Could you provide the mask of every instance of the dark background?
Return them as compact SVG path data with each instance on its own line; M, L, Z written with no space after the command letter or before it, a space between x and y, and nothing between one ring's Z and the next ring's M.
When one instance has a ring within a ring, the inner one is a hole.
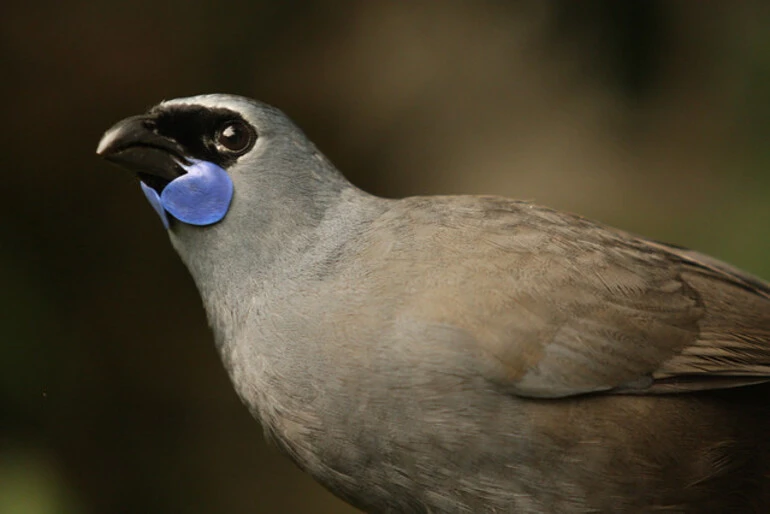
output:
M0 514L352 512L263 442L261 430L238 401L218 360L195 288L133 177L99 160L93 153L102 132L118 119L138 113L163 99L207 92L234 92L258 98L284 109L355 183L370 191L389 196L429 193L498 193L577 212L623 228L704 251L770 278L770 10L762 0L729 2L659 1L324 1L76 1L7 2L0 9L2 119L0 137L2 180L0 274Z

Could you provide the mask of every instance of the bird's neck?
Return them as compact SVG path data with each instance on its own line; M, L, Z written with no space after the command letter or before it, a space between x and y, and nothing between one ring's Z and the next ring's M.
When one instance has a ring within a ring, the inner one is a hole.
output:
M216 244L208 240L208 252L198 245L193 248L179 233L172 236L174 244L190 271L200 292L221 358L241 399L281 445L292 446L291 452L302 466L309 466L314 457L301 435L290 436L292 420L285 413L302 411L312 418L313 411L310 407L316 390L312 383L317 374L302 368L303 363L318 365L318 340L311 327L302 330L296 319L305 315L298 300L314 292L314 283L323 283L325 276L339 272L339 255L351 241L358 239L369 222L387 208L389 201L370 196L351 187L343 191L312 225L298 212L291 213L291 223L279 223L277 218L261 225L259 230L238 240ZM325 309L321 298L303 308ZM270 241L276 239L283 244L271 246Z
M371 218L383 207L380 200L350 186L312 198L278 201L260 205L250 213L252 220L238 220L245 229L238 231L229 230L227 225L231 220L209 227L180 226L171 231L172 243L189 270L200 293L220 350L232 340L259 299L276 292L288 291L300 275L305 275L337 247L349 239L366 218Z

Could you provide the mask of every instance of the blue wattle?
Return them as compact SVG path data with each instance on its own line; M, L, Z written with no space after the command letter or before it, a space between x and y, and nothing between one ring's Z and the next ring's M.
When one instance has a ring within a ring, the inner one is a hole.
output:
M161 199L156 190L146 185L142 182L139 183L145 196L153 208L160 217L165 229L169 230L169 222L165 211L161 203Z
M233 183L225 170L211 162L194 160L188 165L181 165L187 173L168 183L159 196L153 189L142 184L142 188L149 201L160 215L165 227L168 229L168 221L166 217L166 212L178 220L191 225L204 226L213 224L223 219L229 208L233 194Z

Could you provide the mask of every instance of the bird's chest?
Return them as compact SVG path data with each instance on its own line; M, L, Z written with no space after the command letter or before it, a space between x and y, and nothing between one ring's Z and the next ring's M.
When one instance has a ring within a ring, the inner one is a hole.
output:
M287 315L285 308L280 317L266 310L254 313L242 332L220 346L227 369L241 399L264 426L269 437L300 466L335 493L369 512L474 512L473 490L483 488L502 505L512 505L517 494L527 495L521 484L532 478L526 459L528 423L517 414L516 398L490 392L483 382L470 376L436 371L430 364L430 356L419 353L419 338L411 341L412 354L395 344L383 330L377 340L370 334L348 333L346 337L358 337L357 353L344 352L333 344L340 328L321 322L303 323L301 314Z

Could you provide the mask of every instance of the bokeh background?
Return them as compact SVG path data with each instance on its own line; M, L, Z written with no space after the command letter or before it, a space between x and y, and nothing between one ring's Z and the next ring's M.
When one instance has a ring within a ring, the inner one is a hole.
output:
M354 183L385 196L433 193L494 193L522 198L577 212L635 232L709 252L764 277L770 277L770 7L761 0L728 2L656 1L286 1L7 1L0 9L0 139L2 174L0 220L0 514L352 512L263 442L260 429L238 402L216 355L196 290L132 176L103 162L93 154L101 133L118 119L140 112L162 99L206 92L237 92L277 105L289 114Z

